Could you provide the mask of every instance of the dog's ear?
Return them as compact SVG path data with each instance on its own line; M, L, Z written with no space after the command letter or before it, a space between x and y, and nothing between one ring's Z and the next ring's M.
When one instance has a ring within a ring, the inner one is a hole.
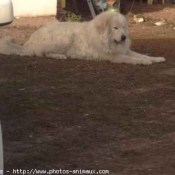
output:
M108 25L110 25L111 18L114 16L113 12L104 12L100 14L93 19L93 21L94 25L99 33L104 33L105 31L108 27Z

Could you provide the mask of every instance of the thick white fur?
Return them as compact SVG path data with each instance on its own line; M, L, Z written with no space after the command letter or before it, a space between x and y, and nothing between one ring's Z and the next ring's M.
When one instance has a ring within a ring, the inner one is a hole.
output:
M42 27L31 35L30 39L21 47L9 41L11 39L6 39L0 42L0 53L7 54L15 54L23 56L25 55L30 56L41 56L52 57L58 59L65 59L69 58L71 59L98 60L106 60L110 61L114 63L122 63L139 64L148 65L154 62L162 62L166 60L162 57L150 57L145 55L139 54L130 50L130 41L128 35L126 20L124 16L119 13L111 12L104 12L99 15L94 19L89 22L85 22L81 23L77 22L56 22ZM126 39L123 41L121 40L122 36L126 36Z

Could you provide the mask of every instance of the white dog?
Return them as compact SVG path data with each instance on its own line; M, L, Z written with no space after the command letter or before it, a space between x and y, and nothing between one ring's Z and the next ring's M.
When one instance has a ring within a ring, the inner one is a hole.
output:
M114 63L121 63L140 64L147 65L151 64L155 62L162 62L166 60L162 57L150 57L145 55L139 54L130 50L130 40L128 36L127 26L125 17L121 13L111 12L107 11L100 14L94 19L89 22L85 22L81 23L77 22L56 22L42 27L31 35L30 39L22 46L18 46L7 39L5 44L4 41L0 43L0 53L9 54L15 54L23 56L25 55L30 56L41 56L52 57L58 59L72 59L97 60L107 60Z

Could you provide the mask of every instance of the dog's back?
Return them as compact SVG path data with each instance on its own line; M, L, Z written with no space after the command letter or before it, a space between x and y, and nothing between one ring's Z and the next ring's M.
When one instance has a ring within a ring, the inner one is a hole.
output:
M28 41L24 44L24 48L21 55L33 55L42 56L50 52L54 53L55 52L59 52L60 54L64 54L68 48L75 40L74 38L77 33L81 33L83 27L85 23L73 22L55 22L50 24L49 24L42 27L34 33L33 33Z

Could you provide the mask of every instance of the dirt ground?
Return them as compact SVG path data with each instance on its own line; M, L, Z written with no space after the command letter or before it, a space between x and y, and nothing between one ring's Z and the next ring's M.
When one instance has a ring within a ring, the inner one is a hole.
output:
M32 170L32 169L43 170L59 169L66 170L109 170L111 175L175 175L175 169L175 54L175 5L165 5L155 4L151 6L135 4L131 12L127 14L130 34L133 41L132 48L136 51L150 55L157 56L163 56L167 59L165 63L155 64L148 66L136 66L124 64L115 64L107 62L103 62L72 60L58 60L34 57L32 58L28 57L8 56L0 55L0 113L3 131L4 145L5 171L11 171L5 174L13 174L13 169ZM56 19L53 17L40 17L36 18L24 18L16 19L12 25L0 29L0 36L10 35L14 37L16 42L20 43L24 43L33 32L39 27L44 24ZM145 18L145 22L137 24L133 21L133 14L142 14ZM155 26L154 22L165 19L166 25L162 26Z

